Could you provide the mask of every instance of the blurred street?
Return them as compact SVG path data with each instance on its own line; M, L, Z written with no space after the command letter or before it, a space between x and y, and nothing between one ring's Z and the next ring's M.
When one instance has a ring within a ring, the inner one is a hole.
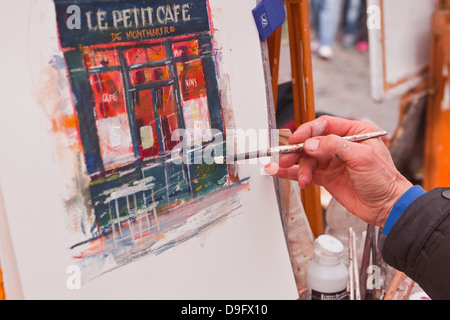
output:
M334 50L334 54L333 58L326 60L313 53L313 70L316 113L324 113L332 115L360 120L369 120L392 135L396 129L398 118L398 110L399 100L397 99L380 103L375 102L371 97L370 88L370 61L368 52L360 52L355 49L347 49L342 46L339 35ZM282 46L280 64L280 84L291 81L291 72L289 48L287 44L283 42Z
M325 60L313 54L313 65L316 105L316 111L360 120L369 120L377 124L380 128L385 130L392 134L396 128L398 117L398 100L387 101L380 103L375 102L371 97L370 88L370 64L368 52L360 52L354 49L352 50L345 49L338 43L334 49L335 55L331 60Z

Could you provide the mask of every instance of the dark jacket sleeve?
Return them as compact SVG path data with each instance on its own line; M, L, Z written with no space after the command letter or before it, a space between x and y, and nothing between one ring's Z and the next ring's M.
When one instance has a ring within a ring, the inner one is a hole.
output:
M450 299L450 189L437 188L415 200L405 211L392 228L384 242L382 250L383 260L396 269L403 272L414 281L433 299L439 300L444 299Z

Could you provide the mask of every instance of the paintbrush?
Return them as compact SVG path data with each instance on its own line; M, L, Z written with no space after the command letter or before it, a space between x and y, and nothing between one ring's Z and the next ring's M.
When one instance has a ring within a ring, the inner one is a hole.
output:
M292 145L282 146L262 150L239 154L232 156L222 157L224 156L215 157L215 164L222 164L231 159L234 163L241 160L246 160L258 158L267 157L274 155L284 155L289 154L298 153L302 152L304 148L304 143ZM380 137L388 135L386 131L381 131L379 132L369 133L343 137L346 140L352 142L358 142Z

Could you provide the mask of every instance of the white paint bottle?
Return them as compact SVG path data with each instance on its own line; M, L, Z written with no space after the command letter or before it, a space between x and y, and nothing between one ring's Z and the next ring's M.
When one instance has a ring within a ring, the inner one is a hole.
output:
M349 277L348 270L342 259L344 251L344 246L339 240L329 235L321 235L316 239L315 244L314 256L307 266L306 271L306 285L308 289L308 298L312 300L348 300L347 286Z

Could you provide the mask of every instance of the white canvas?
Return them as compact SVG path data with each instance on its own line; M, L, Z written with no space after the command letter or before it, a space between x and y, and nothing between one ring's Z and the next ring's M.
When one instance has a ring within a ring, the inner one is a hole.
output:
M0 185L4 210L0 210L1 231L0 235L1 255L7 298L23 299L296 299L298 295L288 254L272 179L261 174L262 164L239 164L239 177L250 177L249 189L239 192L240 207L230 215L180 243L158 254L149 254L117 268L113 267L82 284L81 288L73 288L74 260L70 246L84 238L79 231L72 228L73 210L69 214L67 200L75 191L70 186L75 174L72 170L77 160L72 152L60 149L67 137L56 136L52 131L51 115L45 113L55 101L62 106L72 107L72 100L69 81L50 66L52 59L62 56L59 45L53 0L26 0L0 3L2 24L11 31L4 34L1 56L1 94L3 102L0 112ZM209 0L213 21L219 79L222 107L233 110L235 127L242 129L267 129L268 121L265 85L259 39L251 11L256 4L253 0ZM104 266L114 262L104 258Z

